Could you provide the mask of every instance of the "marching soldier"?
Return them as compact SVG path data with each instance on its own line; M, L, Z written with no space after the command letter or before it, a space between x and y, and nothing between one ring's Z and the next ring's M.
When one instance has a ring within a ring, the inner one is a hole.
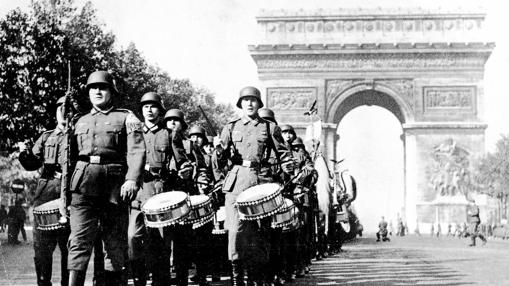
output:
M233 285L244 285L244 266L248 267L248 282L262 283L263 277L262 270L267 262L267 254L270 246L267 245L267 230L270 226L267 220L262 220L260 224L252 221L240 221L238 212L234 205L239 194L248 188L263 182L272 181L269 170L268 160L273 151L279 162L285 162L280 165L285 173L293 172L293 164L288 150L284 145L279 127L268 121L261 119L258 114L259 108L263 107L259 90L253 87L245 87L240 92L237 107L242 109L242 117L228 123L224 128L221 134L222 147L226 155L231 161L233 165L224 181L223 190L226 194L226 218L225 225L228 232L228 246L229 258L232 262L232 271Z
M65 121L63 113L63 105L65 101L65 97L60 97L57 102L57 109L56 113L57 125L55 129L46 131L39 137L30 151L24 143L19 144L20 150L19 160L23 167L29 171L33 171L43 167L38 183L34 199L34 207L59 198L60 194L62 170L61 167L64 163L64 159L63 152L65 152ZM51 285L53 253L58 244L61 256L61 285L68 285L67 256L68 255L67 242L69 235L69 230L68 226L60 229L49 231L44 231L38 230L38 225L37 220L34 220L33 230L34 248L35 255L34 260L37 278L37 285L42 286Z
M147 274L147 265L152 274L152 285L167 285L170 281L170 274L168 266L170 262L171 242L168 238L161 237L157 229L146 229L143 214L140 210L141 206L151 197L156 194L168 191L171 183L169 173L169 165L172 158L180 165L187 159L181 142L172 140L172 132L163 126L164 106L161 98L156 92L148 92L141 97L140 104L141 112L144 118L143 135L146 147L146 161L143 179L143 188L138 193L136 198L131 204L128 232L129 258L135 286L146 286Z
M196 195L197 191L195 190L192 175L193 171L191 145L188 140L184 137L183 133L187 130L188 126L185 120L184 113L178 109L170 109L165 113L164 120L166 126L172 133L172 141L176 144L182 144L186 160L178 161L174 159L170 160L170 174L172 174L172 189L185 192L191 195ZM188 285L188 272L190 264L190 252L191 248L190 239L192 235L192 225L178 225L169 226L169 235L173 242L173 259L175 267L177 285ZM174 176L178 173L178 177Z
M72 175L70 189L72 193L70 208L70 219L71 233L69 239L69 254L68 263L70 286L84 285L85 275L94 242L100 231L105 254L104 259L105 285L126 285L127 281L122 273L127 253L128 203L136 197L145 162L145 145L142 132L142 124L131 111L113 107L113 97L119 95L114 84L113 78L107 71L96 71L89 75L86 87L92 106L91 111L77 118L71 144L71 155L77 161Z
M480 233L479 230L480 219L479 214L479 208L476 204L474 199L470 199L468 204L467 207L467 213L469 225L469 229L468 231L470 235L471 239L471 244L470 242L469 246L475 246L476 244L476 237L479 237L482 241L484 246L487 242L487 241L483 234Z

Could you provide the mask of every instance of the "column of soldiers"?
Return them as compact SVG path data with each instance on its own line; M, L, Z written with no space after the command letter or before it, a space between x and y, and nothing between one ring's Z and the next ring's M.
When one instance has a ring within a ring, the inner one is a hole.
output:
M69 227L56 231L40 231L34 226L35 265L38 285L51 285L52 253L58 243L62 257L61 285L84 285L86 271L93 249L96 255L95 266L100 268L94 280L96 285L127 285L126 269L130 269L130 274L136 286L145 285L151 276L152 285L188 285L188 269L194 262L197 274L190 279L200 285L209 285L206 278L209 273L214 282L219 281L218 257L227 251L233 285L280 285L306 274L315 251L312 245L314 229L313 222L315 200L313 187L316 176L309 154L305 150L303 143L290 125L278 126L273 111L263 108L259 90L253 87L242 88L236 105L243 112L241 117L228 123L217 138L206 137L205 129L199 126L191 127L186 138L187 125L183 111L176 109L166 110L161 97L153 91L142 96L139 105L143 120L139 120L131 111L113 106L114 99L120 95L110 74L104 71L96 71L89 75L85 88L93 108L74 117L70 137L70 146L66 146L63 116L63 98L57 102L57 128L43 133L30 151L25 145L21 150L20 161L27 170L43 169L36 194L37 205L60 197L62 158L70 158L71 166L68 200L65 208L69 210ZM226 211L227 249L216 249L212 233L213 221L193 230L190 224L177 224L162 228L146 228L142 206L154 195L173 191L182 191L192 195L209 195L213 200L215 210L224 205ZM235 204L237 196L249 187L268 182L284 184L284 196L294 201L300 211L300 228L287 231L271 228L271 217L255 221L240 220ZM170 264L173 264L176 278L172 279ZM67 149L70 157L62 156Z

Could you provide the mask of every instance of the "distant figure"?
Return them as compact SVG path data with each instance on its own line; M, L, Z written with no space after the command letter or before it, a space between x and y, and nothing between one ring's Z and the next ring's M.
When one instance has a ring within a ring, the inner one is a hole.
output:
M385 221L383 215L381 219L381 220L378 227L379 227L379 230L376 234L378 243L380 241L380 237L382 237L382 241L390 241L390 240L387 236L388 232L387 227L388 227L388 223Z
M5 205L1 205L0 208L0 232L5 232L5 227L4 227L6 220L7 216L7 212L5 208Z
M433 222L431 225L430 235L433 236L435 235L435 231L434 224Z
M392 236L392 234L394 230L393 225L391 220L389 223L389 236Z
M406 228L401 218L399 218L398 223L398 235L401 236L405 236L405 231L406 233L405 228Z
M14 206L10 207L8 215L9 220L8 233L8 244L19 244L18 236L21 230L24 241L27 241L26 233L24 229L24 225L26 214L21 205L23 201L17 200Z
M438 221L437 223L437 227L436 236L439 237L441 233L441 225Z
M470 200L468 205L467 208L467 213L469 225L469 234L471 238L471 242L468 246L475 246L476 244L476 237L478 237L482 240L483 244L484 245L487 241L485 237L480 233L479 232L480 217L479 216L479 209L474 200Z
M452 226L450 222L447 227L448 230L447 235L447 236L451 236L453 235L452 230Z
M417 221L416 226L414 232L414 233L420 237L421 236L419 228L419 224Z

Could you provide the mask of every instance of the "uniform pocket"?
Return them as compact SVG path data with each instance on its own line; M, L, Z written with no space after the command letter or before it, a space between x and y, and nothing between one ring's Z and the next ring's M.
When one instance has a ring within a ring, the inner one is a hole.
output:
M87 138L89 130L90 129L86 126L77 126L75 131L78 147L79 151L90 152L91 147L91 143L89 139Z
M57 142L56 138L52 137L49 137L45 143L44 153L44 157L45 163L52 164L57 163L56 159L57 147Z
M116 146L118 145L119 139L122 129L122 125L115 124L113 125L106 125L107 127L106 132L104 145L105 147Z

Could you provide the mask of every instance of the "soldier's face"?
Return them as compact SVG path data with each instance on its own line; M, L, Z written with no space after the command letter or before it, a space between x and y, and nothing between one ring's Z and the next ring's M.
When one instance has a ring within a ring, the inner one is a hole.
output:
M166 122L167 128L173 131L181 131L182 129L182 124L179 119L175 118L169 118Z
M64 105L62 104L57 107L56 114L57 124L63 126L65 125L64 109Z
M160 110L157 104L151 103L147 103L142 106L142 114L145 120L150 122L154 122L158 120L160 115Z
M199 147L203 146L204 141L202 137L198 135L194 134L192 136L191 134L190 140L193 142Z
M256 97L246 97L241 100L241 104L242 110L244 114L245 115L249 117L254 117L257 113L258 109L260 108L260 104Z
M212 154L213 150L214 152L212 144L205 144L207 145L203 146L203 148L206 154Z
M287 131L283 131L282 134L282 136L286 143L287 142L292 142L295 138L294 134L291 132Z
M110 103L112 97L112 93L110 88L107 84L97 83L95 84L90 85L89 90L89 98L93 106L100 108L102 108L107 107Z

